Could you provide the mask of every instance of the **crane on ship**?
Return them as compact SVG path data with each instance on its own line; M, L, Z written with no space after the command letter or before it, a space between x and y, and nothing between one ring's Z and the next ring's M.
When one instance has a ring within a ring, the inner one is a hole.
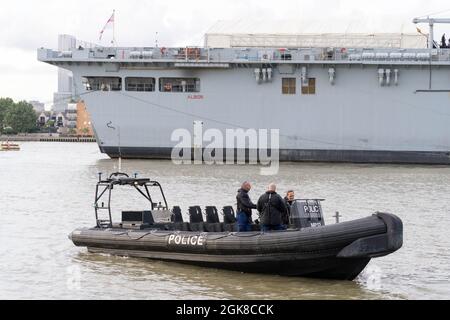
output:
M429 24L429 28L428 43L428 48L432 49L434 45L434 25L437 24L450 24L450 18L435 18L425 17L427 18L421 17L423 18L417 18L413 19L413 23L416 24L425 23Z

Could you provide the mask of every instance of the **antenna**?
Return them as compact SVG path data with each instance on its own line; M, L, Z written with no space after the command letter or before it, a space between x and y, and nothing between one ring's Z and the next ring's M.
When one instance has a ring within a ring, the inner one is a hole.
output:
M119 156L119 172L122 172L122 160L121 145L121 141L120 126L118 128L118 140Z
M118 141L119 159L119 166L118 171L121 172L122 172L122 161L121 144L121 139L120 126L118 126ZM117 129L112 125L113 123L111 120L108 124L107 122L107 127L115 131Z
M114 47L117 47L116 38L115 28L116 18L116 11L114 8L113 13L113 38L112 43Z

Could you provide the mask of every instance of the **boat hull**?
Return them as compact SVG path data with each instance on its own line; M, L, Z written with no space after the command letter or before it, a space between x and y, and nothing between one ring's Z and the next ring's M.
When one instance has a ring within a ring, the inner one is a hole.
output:
M107 254L138 258L143 258L160 261L171 262L201 267L227 270L248 273L277 275L281 276L329 279L338 280L354 280L365 268L371 259L369 258L358 258L348 259L338 258L327 255L312 255L308 257L302 254L297 256L290 254L285 256L281 255L277 256L253 257L249 259L236 258L225 262L223 258L219 259L213 259L209 256L203 256L199 255L194 259L186 259L185 255L173 253L169 254L165 254L153 252L128 250L97 248L91 247L87 249L90 253Z
M259 232L237 233L208 233L153 230L87 229L76 230L70 236L75 245L88 248L89 252L143 258L187 264L204 267L215 268L251 273L272 274L284 276L296 276L343 280L353 280L363 271L371 259L388 255L400 249L403 243L403 226L401 220L394 215L378 213L372 217L324 227L264 233Z

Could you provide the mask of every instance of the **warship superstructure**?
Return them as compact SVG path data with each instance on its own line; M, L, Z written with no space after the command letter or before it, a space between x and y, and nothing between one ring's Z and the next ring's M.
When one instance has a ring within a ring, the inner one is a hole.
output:
M315 161L389 163L450 164L450 49L430 45L426 48L404 48L401 44L379 47L353 46L338 46L334 38L333 46L316 46L310 42L305 47L231 47L227 48L199 47L168 48L162 47L78 47L68 51L38 49L38 60L72 71L75 95L86 103L100 149L111 157L169 159L176 142L171 139L174 131L181 128L193 131L194 123L201 123L204 129L280 129L280 161Z

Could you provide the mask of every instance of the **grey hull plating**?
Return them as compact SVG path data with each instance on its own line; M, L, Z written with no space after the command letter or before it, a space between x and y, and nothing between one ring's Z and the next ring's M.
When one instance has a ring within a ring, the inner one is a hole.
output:
M332 162L355 163L401 164L416 164L439 165L450 165L450 152L444 152L388 151L368 151L342 150L280 150L280 161L289 162ZM118 158L120 154L123 158L134 159L152 159L171 160L172 148L157 148L121 147L119 152L119 147L100 147L102 153L105 153L112 158ZM248 150L246 150L246 158L248 161ZM227 150L224 150L223 154L227 155ZM236 151L230 150L236 154Z
M142 230L136 231L120 229L83 229L74 231L70 237L75 245L88 248L89 252L144 258L252 273L257 273L348 280L352 280L359 275L372 258L385 256L394 252L403 246L403 225L400 219L394 215L379 213L371 217L324 227L268 233L253 232L245 233L205 233L177 231L174 225L167 224L167 230ZM176 235L182 237L204 237L203 245L175 245L168 240Z

